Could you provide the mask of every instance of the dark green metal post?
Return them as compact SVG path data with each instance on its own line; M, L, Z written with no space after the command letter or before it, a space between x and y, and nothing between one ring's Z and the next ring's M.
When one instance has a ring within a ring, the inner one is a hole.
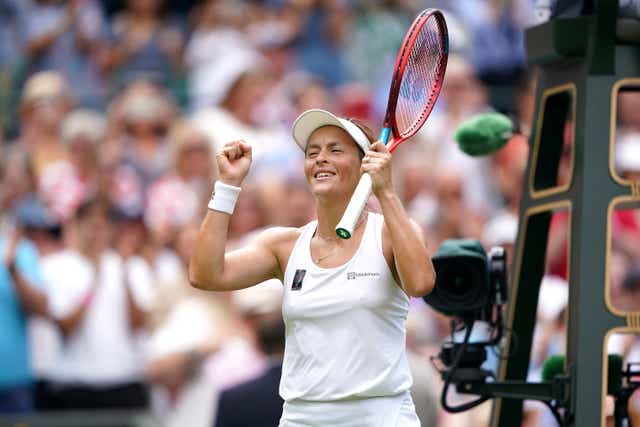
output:
M605 335L611 328L625 326L627 319L610 311L605 302L605 283L607 272L608 209L615 196L634 196L633 185L624 185L614 180L609 170L610 144L610 128L615 125L611 99L616 83L623 78L640 77L640 39L637 46L616 43L617 0L599 0L597 15L570 19L557 19L527 31L527 50L530 63L539 65L541 71L536 94L536 119L530 140L531 147L520 216L520 228L511 271L512 297L508 325L519 336L515 355L501 364L499 379L517 381L526 379L531 352L531 344L536 313L540 282L545 268L545 254L550 218L555 209L568 209L570 218L569 295L567 346L567 371L572 377L571 407L574 417L571 425L582 427L601 427L604 383ZM554 120L555 95L565 93L573 98L574 129L573 170L571 183L563 188L550 188L549 176L555 175L544 168L557 164L562 142L561 138L552 136L563 134ZM491 426L496 427L517 427L522 423L522 401L503 398L495 402Z

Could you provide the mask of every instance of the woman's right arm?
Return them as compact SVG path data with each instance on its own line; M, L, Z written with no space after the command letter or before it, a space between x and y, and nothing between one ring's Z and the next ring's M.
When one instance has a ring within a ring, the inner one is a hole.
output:
M280 269L276 252L276 248L284 233L281 229L272 229L264 232L251 244L244 248L229 253L225 253L230 215L225 212L209 209L200 229L194 251L191 257L189 268L189 280L194 287L205 290L227 291L245 288L275 277L280 277ZM251 163L251 146L241 141L235 141L225 145L216 158L220 175L220 181L238 188L247 174Z

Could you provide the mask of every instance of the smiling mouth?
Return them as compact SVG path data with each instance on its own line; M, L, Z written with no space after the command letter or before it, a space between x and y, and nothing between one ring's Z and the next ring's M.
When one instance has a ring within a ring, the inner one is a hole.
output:
M315 179L317 180L321 180L328 179L336 175L334 174L336 173L328 172L317 172L314 176Z

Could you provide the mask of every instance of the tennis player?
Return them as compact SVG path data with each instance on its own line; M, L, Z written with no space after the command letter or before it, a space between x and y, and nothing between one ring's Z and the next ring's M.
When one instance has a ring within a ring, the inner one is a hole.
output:
M305 154L304 173L316 200L317 220L299 228L273 228L261 233L251 245L225 254L228 224L243 180L251 165L251 147L243 141L229 142L217 156L219 174L208 212L202 224L190 265L190 280L194 286L205 290L230 291L248 287L272 278L279 278L284 283L283 315L286 327L286 345L279 393L285 401L280 427L370 427L420 427L409 391L412 382L405 353L405 326L410 296L418 297L429 293L434 285L435 273L420 229L407 215L392 186L391 157L383 143L376 142L370 130L358 122L341 118L322 110L308 110L298 117L293 126L293 137ZM364 211L359 219L350 240L339 239L334 231L363 172L371 174L373 192L381 205L382 215Z

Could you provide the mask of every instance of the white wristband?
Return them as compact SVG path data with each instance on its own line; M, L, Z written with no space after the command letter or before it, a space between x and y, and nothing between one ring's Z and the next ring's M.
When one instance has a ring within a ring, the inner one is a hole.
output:
M209 209L226 213L231 215L233 213L238 196L242 188L223 183L220 181L216 181L212 195L212 197L208 204Z

